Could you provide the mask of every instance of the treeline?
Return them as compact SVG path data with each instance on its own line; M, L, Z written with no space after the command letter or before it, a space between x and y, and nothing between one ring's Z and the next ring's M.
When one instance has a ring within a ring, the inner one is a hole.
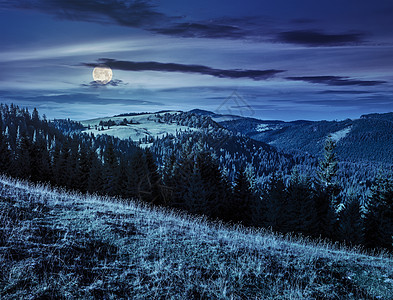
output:
M179 149L190 140L194 143L201 142L205 148L215 155L219 161L221 169L226 168L231 181L233 181L236 175L236 171L252 166L258 181L265 182L269 179L268 176L274 171L281 173L287 182L290 178L293 168L296 167L301 174L310 174L310 176L316 176L318 161L322 153L318 153L318 157L302 151L279 151L274 147L263 142L252 139L242 134L230 131L213 122L208 116L199 116L193 113L174 114L178 123L198 128L198 131L190 132L177 132L176 135L170 135L154 140L150 149L155 154L160 166L164 157L175 153L176 157L179 158ZM392 166L387 164L383 164L360 161L358 162L351 162L347 161L338 153L340 159L337 180L346 192L356 193L362 198L369 190L372 182L381 168L386 169ZM199 117L203 119L199 122L188 122ZM204 124L207 117L211 121L200 127L198 124ZM170 120L172 119L169 114L162 116ZM180 121L183 116L185 121Z
M107 126L108 128L111 126L118 126L120 125L125 126L129 124L133 124L133 125L137 124L141 124L140 123L131 119L124 118L123 120L119 120L113 121L115 120L110 119L106 121L102 121L102 119L99 123L99 126Z
M62 127L66 132L76 124L71 123L67 126L64 121L52 123L40 118L35 108L31 115L27 109L22 109L11 104L10 106L0 105L0 172L22 179L26 179L36 182L46 182L50 184L84 192L104 194L113 196L117 195L127 198L139 198L148 202L155 202L157 197L154 193L157 189L155 185L159 184L157 180L157 169L152 154L147 150L142 150L131 141L124 141L105 135L97 136L85 134L78 134L66 135L58 128Z
M272 169L265 184L261 184L254 178L255 172L248 164L229 171L211 152L208 141L213 135L202 137L199 132L192 136L188 133L188 141L176 145L176 151L161 153L159 158L149 150L142 150L129 140L124 141L104 135L98 136L83 134L65 135L52 123L40 118L36 109L30 114L27 109L20 109L15 106L2 105L0 112L0 171L16 177L49 183L84 192L121 196L125 198L136 198L149 203L182 209L192 213L205 215L212 219L219 219L229 222L240 222L247 226L264 227L285 233L294 233L363 245L370 248L383 247L392 250L393 224L393 180L381 175L373 182L370 195L364 203L357 194L349 194L347 189L341 185L337 177L338 164L332 139L328 140L325 147L325 154L314 175L304 175L294 168L288 181L281 170L276 172ZM276 159L292 159L266 149L261 152ZM220 142L238 148L236 135ZM160 168L155 164L160 161ZM256 147L256 143L249 148Z
M289 181L285 179L280 172L273 172L266 183L262 185L258 184L251 169L241 169L237 171L233 182L229 181L226 170L221 170L218 162L203 148L202 144L186 143L181 151L180 159L172 155L164 161L163 172L163 182L173 192L170 205L185 210L230 222L240 222L247 226L270 228L276 232L301 234L305 236L327 238L334 241L342 241L352 245L363 245L369 248L382 247L393 250L393 180L381 175L377 178L365 203L355 194L346 194L343 187L338 183L337 176L338 162L334 153L335 143L329 139L326 144L324 157L320 162L316 172L318 176L308 176L300 174L295 168Z

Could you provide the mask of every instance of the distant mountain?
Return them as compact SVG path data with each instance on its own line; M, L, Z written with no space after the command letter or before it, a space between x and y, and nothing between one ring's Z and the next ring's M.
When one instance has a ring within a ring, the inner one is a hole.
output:
M376 113L363 115L362 114L361 119L371 119L384 120L393 122L393 112L389 112L391 113Z
M218 158L222 167L228 169L228 175L233 178L237 169L252 165L257 176L266 176L276 169L287 173L301 160L303 164L305 159L298 159L292 155L278 152L276 148L264 142L255 140L227 129L214 120L226 120L241 117L220 115L211 112L200 110L195 110L191 112L184 112L176 111L152 113L132 114L81 121L85 128L83 132L96 135L110 135L122 139L130 139L142 147L149 147L156 155L158 161L162 166L164 157L173 153L179 155L179 149L191 140L193 144L201 143L210 149Z
M281 171L285 174L289 174L295 165L300 172L314 173L326 139L329 135L337 141L337 151L340 162L340 174L348 173L352 174L352 180L361 182L359 186L365 186L365 180L375 175L382 164L393 165L393 123L382 118L378 115L368 115L356 120L330 121L313 121L301 120L289 122L277 120L262 120L232 115L223 115L203 110L196 109L189 112L174 111L153 113L133 114L89 120L81 122L85 127L85 132L97 135L105 134L110 135L123 139L131 139L142 147L150 147L161 164L164 156L180 150L183 145L191 140L195 143L202 141L218 158L222 167L227 169L230 177L234 176L236 170L240 167L252 166L257 176L262 180L274 170ZM346 180L344 176L340 176L341 180Z
M337 142L337 152L340 160L355 162L365 162L393 164L393 113L387 113L383 114L372 114L364 115L359 119L348 119L340 121L310 121L302 120L287 122L277 120L271 121L237 116L231 119L221 120L219 115L213 114L215 121L229 130L243 134L255 140L261 141L273 146L282 151L289 152L297 152L308 153L315 156L319 156L322 152L323 146L326 139L329 135Z
M200 115L204 115L213 116L217 114L215 113L210 111L198 109L192 109L194 110L190 110L189 113L192 113Z

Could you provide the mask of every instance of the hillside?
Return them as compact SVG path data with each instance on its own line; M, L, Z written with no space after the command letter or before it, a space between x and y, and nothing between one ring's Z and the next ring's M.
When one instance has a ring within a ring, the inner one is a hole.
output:
M3 177L0 180L0 219L0 298L5 299L95 298L116 299L128 298L149 299L178 298L187 299L300 299L391 299L393 295L393 258L385 256L367 256L356 250L346 250L324 244L316 244L302 240L289 240L265 232L226 227L174 212L148 208L137 203L120 201L112 198L103 198L53 190L43 186L35 186Z
M278 120L262 120L232 115L223 115L199 109L194 109L189 112L167 111L152 113L130 113L111 117L94 119L82 122L85 127L90 126L83 132L117 137L124 140L130 139L142 147L149 147L155 155L158 164L162 167L165 157L173 154L180 158L180 151L191 139L193 144L201 142L219 159L221 168L225 168L230 180L234 179L236 169L252 167L259 183L263 183L268 180L267 176L274 171L282 172L288 179L294 167L304 174L315 174L315 168L321 155L326 138L330 135L337 143L336 151L340 162L339 173L339 180L344 186L352 185L354 190L366 196L366 189L370 187L371 181L378 173L382 165L386 170L393 162L393 152L392 143L393 129L385 117L378 119L373 115L356 120L332 121L320 121L316 122L301 120L290 122L286 122Z
M164 137L167 134L176 134L177 131L195 131L195 128L174 123L165 123L161 121L161 117L165 114L177 114L181 112L172 111L170 112L153 113L133 114L127 114L118 116L93 119L80 122L87 128L83 131L87 133L92 133L96 135L105 134L122 139L130 139L137 142L141 141L140 146L150 146L152 139ZM108 124L100 126L100 124Z
M393 164L393 149L391 146L393 143L393 113L363 115L358 119L348 119L340 121L308 121L302 120L287 122L276 120L271 121L237 116L222 116L212 113L211 118L229 130L243 134L255 140L267 143L275 147L279 150L289 153L294 152L308 153L315 156L319 156L322 151L325 140L330 135L337 143L337 152L341 161L357 162L355 163L365 162L389 164ZM210 115L206 112L195 111L195 113L206 115Z
M221 167L227 169L229 177L233 179L235 175L235 170L252 165L258 177L264 177L273 170L289 170L299 161L303 163L304 157L299 158L277 152L275 148L263 142L257 141L245 136L239 136L235 133L222 127L216 120L224 120L234 117L229 115L217 115L213 113L209 114L202 110L195 110L188 112L164 112L133 114L124 114L117 116L83 121L84 133L92 133L97 136L105 135L112 136L124 140L130 139L143 148L148 147L155 154L158 164L162 166L166 157L174 154L178 157L182 156L180 152L186 144L200 144L207 148L219 158Z

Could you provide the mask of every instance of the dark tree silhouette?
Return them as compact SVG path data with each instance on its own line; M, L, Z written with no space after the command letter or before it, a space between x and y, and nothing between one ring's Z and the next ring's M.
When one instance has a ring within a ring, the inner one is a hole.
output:
M281 174L274 172L270 178L264 190L263 195L263 201L265 202L264 221L264 226L270 228L275 231L284 231L288 227L287 222L288 221L287 216L288 212L287 207L287 201L285 191L285 185L284 180Z
M364 233L365 245L370 248L383 247L387 248L391 250L393 249L393 178L379 175L371 191L371 195L369 197L367 205L367 211L365 221L365 228Z
M318 177L315 183L316 189L316 204L317 216L320 224L319 225L318 232L324 237L335 239L336 237L338 222L338 218L336 211L339 199L340 188L336 180L336 178L338 167L338 161L335 152L336 144L329 135L326 141L324 149L324 156L320 161L318 171L317 170Z
M299 233L309 236L313 236L318 235L318 222L316 210L315 196L310 177L302 176L299 174L297 170L294 170L287 188L287 204L288 220L287 224L288 226L285 231Z

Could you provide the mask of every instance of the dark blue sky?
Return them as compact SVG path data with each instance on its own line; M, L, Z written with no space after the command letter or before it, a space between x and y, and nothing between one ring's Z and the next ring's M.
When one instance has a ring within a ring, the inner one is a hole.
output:
M356 118L365 113L393 111L393 2L389 0L339 0L322 1L300 0L254 1L246 0L233 2L220 0L185 1L177 0L160 1L88 0L26 0L0 1L1 48L0 101L38 108L50 118L59 117L83 119L126 112L201 108L215 111L235 91L242 101L226 101L226 110L265 119L308 120ZM104 63L113 69L113 81L105 86L93 83L92 72L95 65Z

